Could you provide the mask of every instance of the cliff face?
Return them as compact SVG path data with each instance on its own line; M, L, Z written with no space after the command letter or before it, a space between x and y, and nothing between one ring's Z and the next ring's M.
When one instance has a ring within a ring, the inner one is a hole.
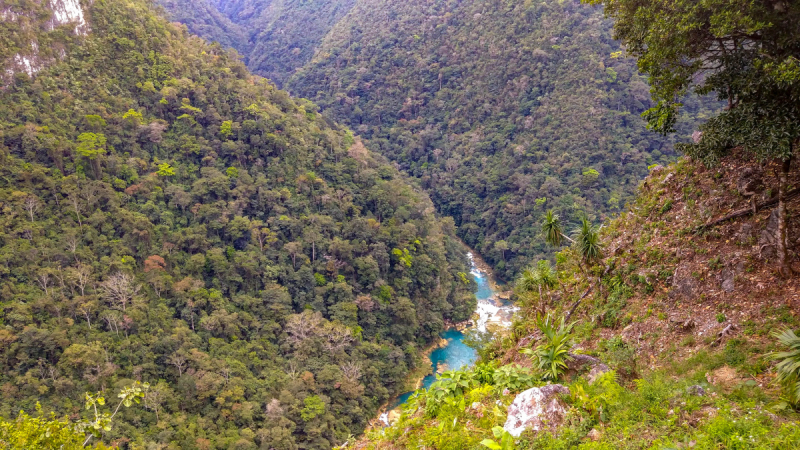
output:
M67 46L77 38L85 36L89 29L84 9L79 0L42 0L31 4L21 5L0 5L0 18L3 24L0 34L2 41L10 43L6 48L0 49L0 60L4 69L0 75L0 84L4 85L11 81L16 74L23 73L32 76L57 58L63 57Z

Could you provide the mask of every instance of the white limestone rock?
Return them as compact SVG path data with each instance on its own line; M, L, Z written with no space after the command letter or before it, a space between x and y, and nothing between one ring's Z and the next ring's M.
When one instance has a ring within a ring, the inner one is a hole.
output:
M521 436L522 432L528 429L538 432L546 428L552 428L561 424L568 410L567 406L558 396L570 393L569 389L562 385L555 384L527 390L517 395L513 402L508 409L507 420L503 428L515 437Z

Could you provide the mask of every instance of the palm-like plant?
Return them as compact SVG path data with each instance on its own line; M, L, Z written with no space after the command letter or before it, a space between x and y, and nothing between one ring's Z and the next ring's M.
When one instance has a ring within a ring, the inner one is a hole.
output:
M536 269L541 286L545 287L548 291L556 287L558 283L558 278L556 273L551 266L550 261L546 260L541 260L537 262Z
M777 352L773 352L768 355L771 359L779 361L776 367L779 383L783 386L787 393L787 402L796 407L800 405L800 338L791 329L784 329L786 330L773 332L773 336L783 345L789 349L787 351Z
M532 292L538 289L539 303L542 308L544 308L542 289L544 288L549 294L550 290L556 287L558 283L557 275L548 260L540 260L534 265L528 267L521 273L516 282L516 288L518 292L523 293Z
M554 247L558 247L562 244L564 235L563 234L563 229L558 215L554 214L552 210L548 210L545 215L542 225L542 231L545 237L546 242Z
M534 349L523 349L522 353L532 356L535 364L543 372L545 380L556 380L560 375L564 373L567 367L567 362L570 358L569 351L572 345L572 330L575 322L567 324L563 317L556 328L555 321L549 314L544 318L540 317L537 321L537 326L542 332L545 338L543 343Z
M522 293L532 292L540 286L540 282L538 273L533 266L529 266L523 270L517 279L515 285L517 292Z
M602 258L602 246L600 242L599 228L594 225L585 216L581 218L581 222L577 229L573 232L580 256L587 265Z

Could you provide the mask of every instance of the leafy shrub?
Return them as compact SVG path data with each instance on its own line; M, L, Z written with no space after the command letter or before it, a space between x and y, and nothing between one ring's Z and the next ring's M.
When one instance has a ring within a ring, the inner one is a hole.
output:
M604 361L619 374L626 378L632 378L636 373L636 349L632 346L624 341L620 336L614 336L608 339L600 341L599 346L603 354L601 358Z
M16 419L7 421L0 418L0 448L7 449L27 449L25 448L76 450L83 448L84 434L72 423L67 419L59 419L52 415L48 417L32 417L21 411ZM41 407L37 408L41 411Z
M600 311L600 322L602 326L609 328L617 328L626 319L623 310L627 304L627 300L633 293L632 289L625 284L621 284L609 294L607 301Z
M537 384L535 378L528 369L519 366L515 364L511 364L500 367L494 372L493 383L496 392L502 392L507 389L511 392L519 392L533 387Z
M513 436L502 427L496 425L492 430L494 437L499 440L499 442L489 439L484 439L480 444L492 450L510 450L516 448Z

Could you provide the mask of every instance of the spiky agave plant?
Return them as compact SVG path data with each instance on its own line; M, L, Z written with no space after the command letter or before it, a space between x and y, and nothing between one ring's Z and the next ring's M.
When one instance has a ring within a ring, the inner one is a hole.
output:
M776 368L779 383L782 385L786 392L787 396L786 401L794 408L800 407L800 338L790 328L785 330L772 332L772 335L788 350L779 352L773 352L767 355L770 359L778 361Z

